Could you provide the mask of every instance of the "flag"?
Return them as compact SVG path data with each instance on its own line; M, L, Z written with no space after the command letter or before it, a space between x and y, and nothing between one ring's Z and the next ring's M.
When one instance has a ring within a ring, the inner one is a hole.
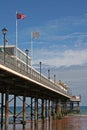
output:
M38 38L40 36L39 32L32 32L32 38Z
M16 16L17 19L25 19L27 17L23 14L17 13Z
M25 19L27 17L23 14L21 13L17 13L16 11L16 55L17 57L17 53L18 41L18 19Z

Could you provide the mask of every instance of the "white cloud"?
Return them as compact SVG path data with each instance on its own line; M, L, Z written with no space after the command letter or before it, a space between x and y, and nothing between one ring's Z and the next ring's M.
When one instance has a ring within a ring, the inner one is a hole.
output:
M51 66L55 66L60 67L60 66L64 66L68 67L66 66L78 65L82 65L86 63L87 63L87 49L81 50L66 50L63 52L57 52L57 50L51 50L47 49L43 50L44 49L40 50L39 49L39 54L41 54L40 57L37 58L39 59L35 58L36 60L33 62L36 63L40 61L41 61L46 64Z

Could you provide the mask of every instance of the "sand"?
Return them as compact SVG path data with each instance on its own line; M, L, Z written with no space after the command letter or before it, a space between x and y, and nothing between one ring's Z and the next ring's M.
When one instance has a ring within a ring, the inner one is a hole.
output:
M30 123L32 122L29 121L26 125L26 126L25 130L87 130L87 115L71 115L63 117L61 120L51 118L49 122L49 119L45 119L44 122L44 124L42 120L38 120L38 122L36 126L35 127L35 122ZM23 130L23 128L22 124L16 124L16 128L14 129L12 124L9 124L9 129L7 130Z

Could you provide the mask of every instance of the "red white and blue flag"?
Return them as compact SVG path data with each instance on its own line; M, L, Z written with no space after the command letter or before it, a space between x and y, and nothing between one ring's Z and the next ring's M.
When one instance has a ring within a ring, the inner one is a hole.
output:
M25 19L27 17L23 14L19 13L17 13L16 16L17 19Z

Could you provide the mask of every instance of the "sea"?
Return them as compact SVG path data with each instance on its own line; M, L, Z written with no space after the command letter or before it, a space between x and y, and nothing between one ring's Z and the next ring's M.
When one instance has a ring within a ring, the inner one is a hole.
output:
M80 114L87 115L87 106L80 106Z
M84 114L87 115L87 106L80 106L80 114ZM16 109L16 113L20 113L21 115L22 111L22 108L23 110L22 106L17 106ZM9 108L9 114L13 113L14 112L14 108L15 107L11 106ZM27 108L26 111L29 115L31 111L30 112L30 108ZM39 108L39 114L41 112L41 108ZM1 110L0 108L0 112L1 114ZM4 112L5 114L5 109ZM33 108L33 110L34 110L34 109ZM32 112L33 112L33 111L32 110Z
M80 106L80 114L84 114L87 115L87 106ZM22 106L17 106L16 111L18 113L22 113ZM9 111L10 109L9 114L11 110L12 114L14 110L13 106L12 105L10 108L9 106ZM26 110L29 115L30 113L30 108L27 108ZM39 115L41 111L41 108L39 108Z
M17 106L16 109L16 114L18 118L16 119L22 119L23 114L23 110L22 106ZM15 107L11 106L9 108L9 121L11 122L13 119L14 108ZM80 106L80 113L78 114L83 115L87 115L87 106ZM28 108L26 108L26 116L27 120L30 120L31 118L31 110L28 106ZM41 106L38 111L39 115L38 113L38 118L41 118ZM5 116L5 108L3 112L4 118ZM34 109L33 107L32 114L33 116L34 114ZM1 114L1 108L0 110L0 116ZM32 116L33 119L36 117ZM47 113L44 114L47 115ZM1 120L1 119L0 118L0 120Z

